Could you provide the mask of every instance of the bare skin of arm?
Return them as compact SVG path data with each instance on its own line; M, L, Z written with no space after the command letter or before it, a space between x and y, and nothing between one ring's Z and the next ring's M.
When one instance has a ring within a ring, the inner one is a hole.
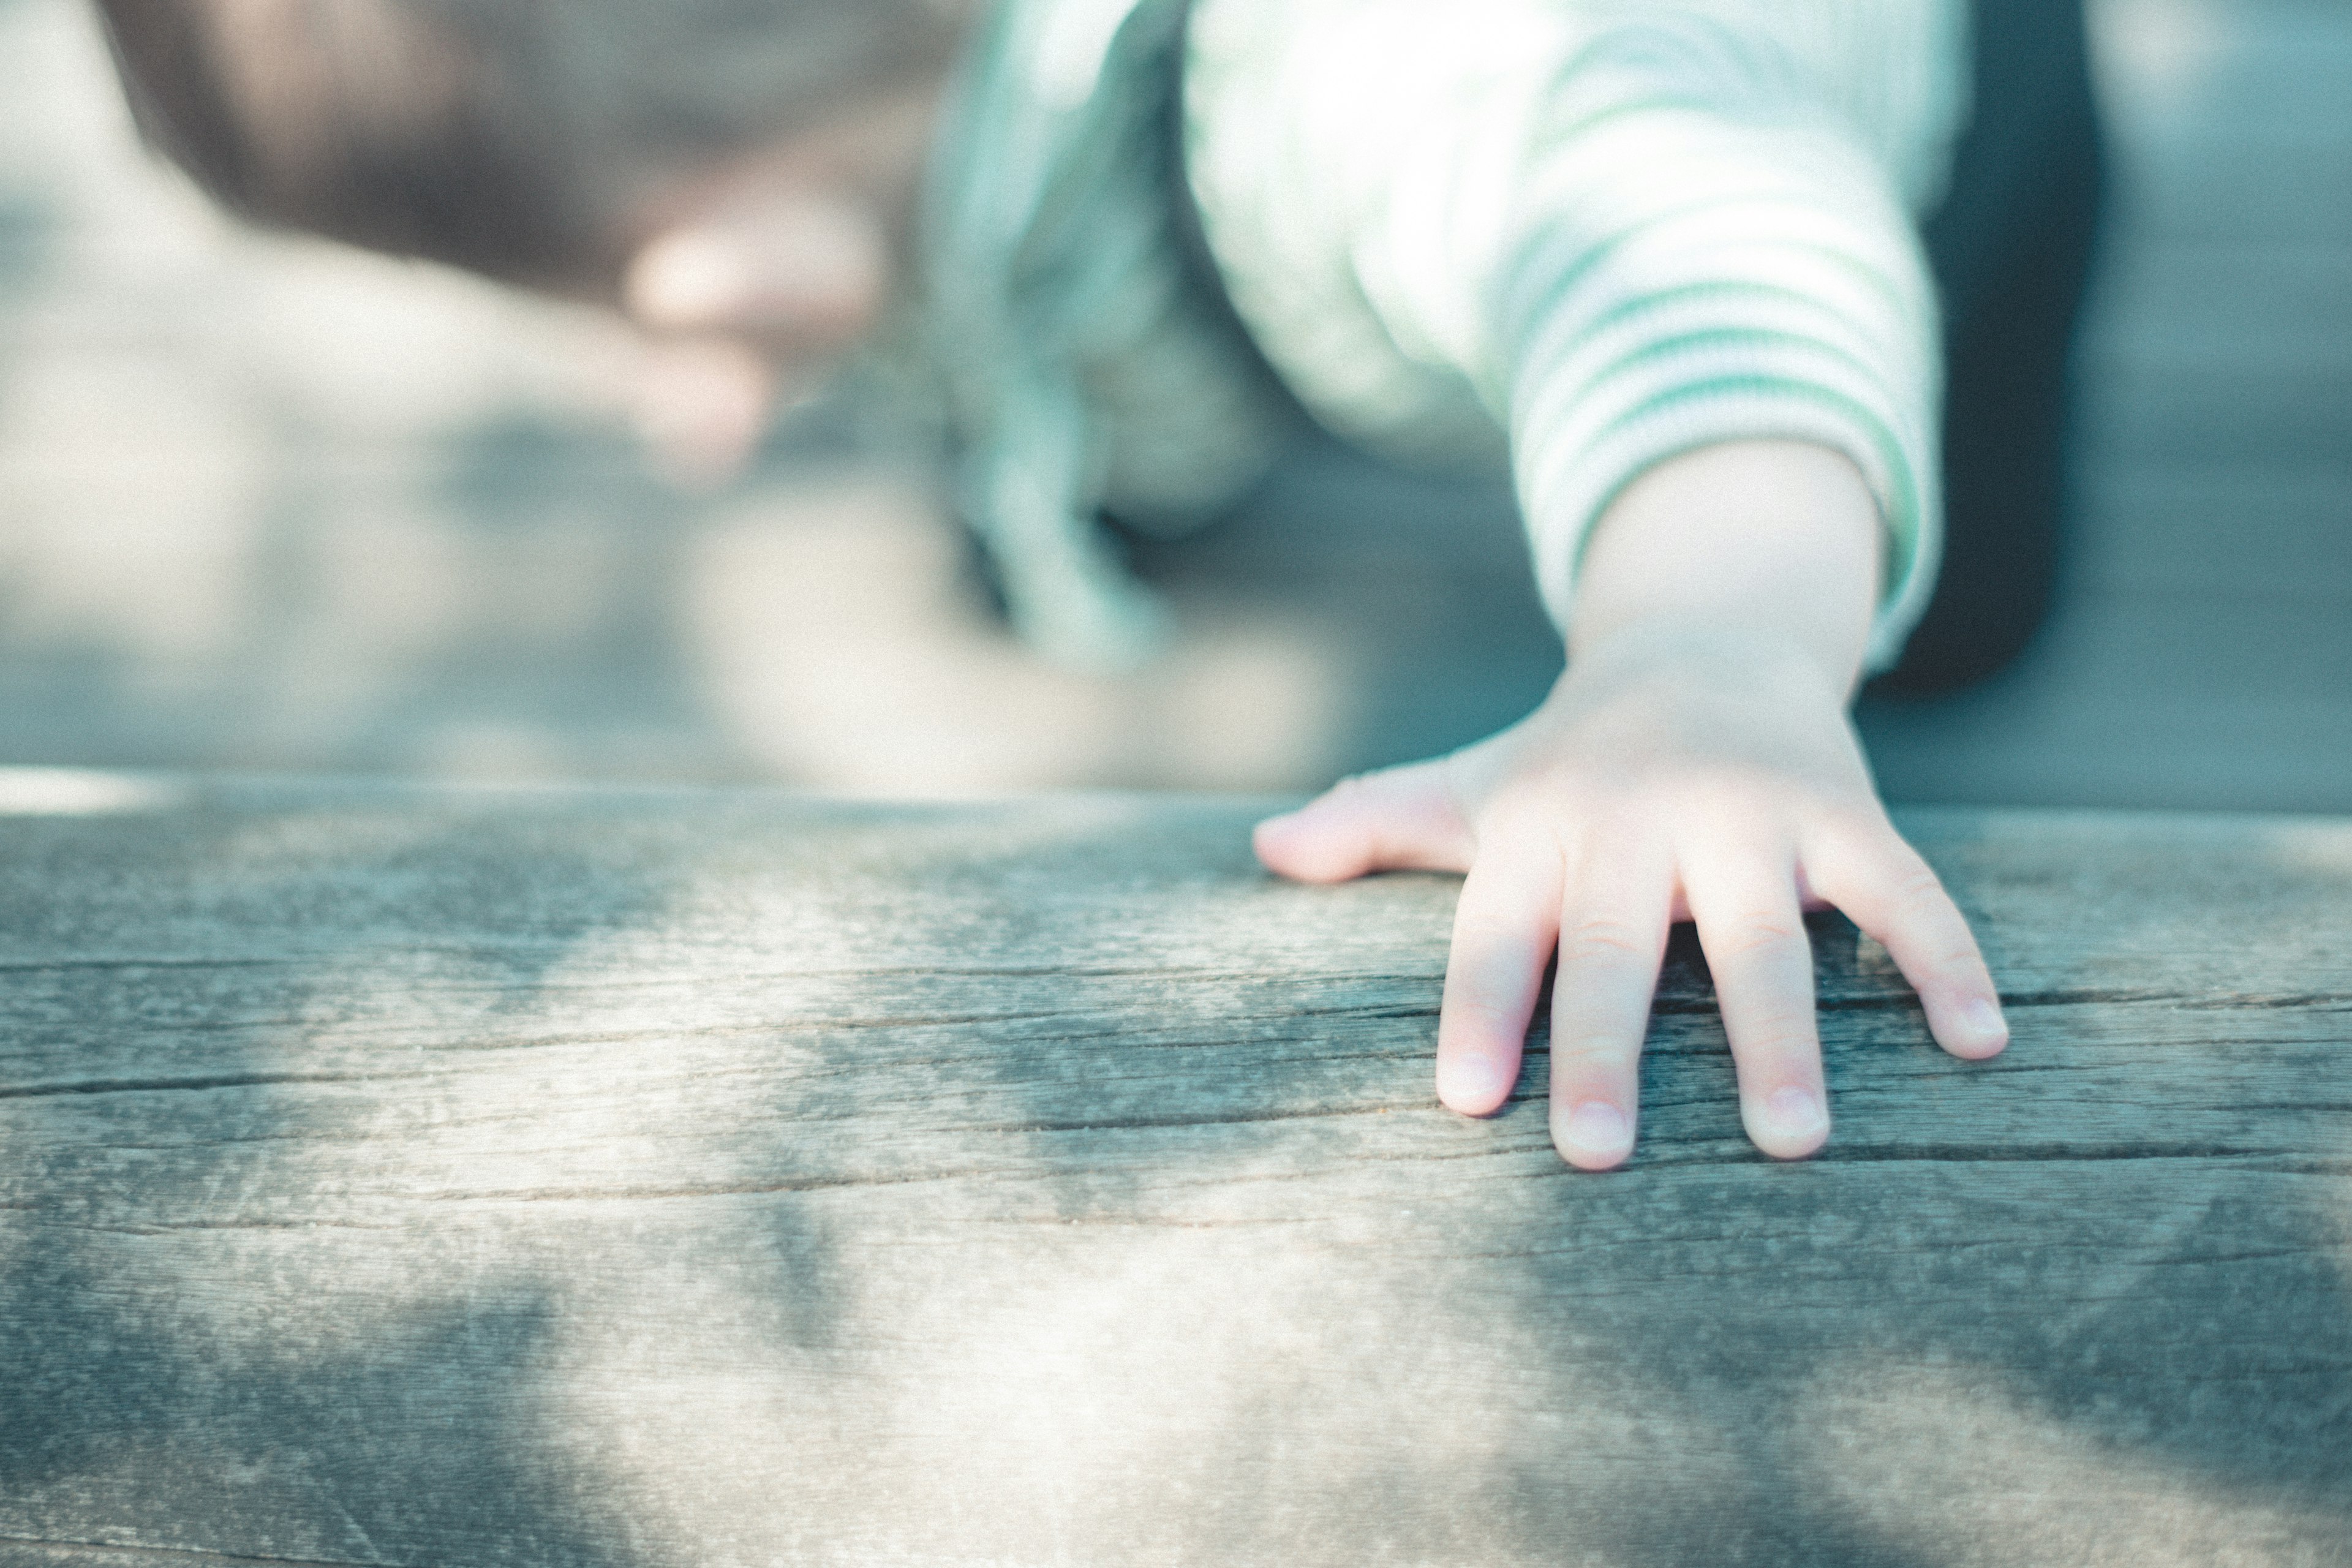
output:
M1578 575L1567 670L1540 707L1517 725L1449 756L1346 781L1303 809L1259 825L1255 847L1270 869L1326 883L1391 868L1464 871L1441 1013L1436 1072L1439 1099L1464 1114L1491 1114L1509 1097L1544 972L1555 954L1549 1127L1564 1158L1589 1170L1621 1164L1634 1147L1638 1058L1670 924L1696 921L1737 1065L1743 1122L1759 1148L1780 1159L1811 1154L1830 1134L1803 909L1833 905L1885 945L1920 995L1934 1038L1957 1058L1988 1058L2008 1043L1998 996L1969 930L1933 872L1890 825L1845 712L1859 675L1880 578L1881 521L1862 476L1842 455L1798 442L1757 441L1705 447L1656 466L1617 498L1592 537Z

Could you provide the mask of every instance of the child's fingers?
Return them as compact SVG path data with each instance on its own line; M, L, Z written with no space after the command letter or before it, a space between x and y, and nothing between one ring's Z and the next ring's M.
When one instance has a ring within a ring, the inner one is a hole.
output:
M1848 828L1818 835L1805 846L1806 875L1813 889L1884 945L1919 995L1934 1037L1951 1055L1979 1060L2000 1053L2010 1038L1996 989L1969 927L1930 867L1888 824L1864 829Z
M1572 877L1562 910L1553 994L1550 1076L1550 1126L1554 1142L1567 1162L1586 1170L1605 1170L1623 1163L1633 1148L1638 1110L1638 1064L1667 931L1674 878L1670 863L1645 864L1630 858L1589 856Z
M1259 823L1253 842L1262 862L1278 874L1310 882L1337 882L1382 869L1467 870L1475 843L1439 761L1399 767L1345 780L1301 809Z
M1466 1115L1487 1115L1503 1105L1517 1079L1529 1018L1557 939L1560 905L1559 865L1557 846L1548 837L1486 846L1465 879L1457 906L1442 1002L1436 1068L1437 1090L1442 1103Z
M1689 903L1711 972L1738 1076L1743 1121L1757 1146L1777 1158L1799 1158L1816 1151L1826 1139L1829 1124L1815 1015L1811 947L1796 894L1793 868L1753 855L1728 855L1702 868L1684 867Z

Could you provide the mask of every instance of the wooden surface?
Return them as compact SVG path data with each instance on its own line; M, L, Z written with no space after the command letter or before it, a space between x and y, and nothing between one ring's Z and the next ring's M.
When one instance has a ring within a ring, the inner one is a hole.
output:
M1944 1058L1880 952L1834 919L1816 923L1837 1133L1822 1159L1776 1167L1739 1137L1727 1059L1693 951L1676 945L1645 1070L1643 1142L1629 1172L1570 1173L1545 1141L1542 1037L1518 1100L1484 1123L1434 1107L1429 1061L1453 880L1408 875L1319 891L1267 880L1245 852L1246 804L1096 795L965 808L845 806L768 795L233 786L0 778L0 1563L742 1564L2328 1564L2352 1562L2352 823L2322 819L1927 814L1907 823L1977 922L2013 1009L2015 1048L1989 1067Z

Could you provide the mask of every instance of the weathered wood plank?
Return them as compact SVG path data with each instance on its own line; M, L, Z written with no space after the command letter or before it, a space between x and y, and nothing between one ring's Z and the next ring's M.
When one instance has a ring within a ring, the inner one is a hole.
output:
M1599 1180L1568 1173L1544 1142L1541 1039L1520 1100L1486 1123L1433 1108L1427 1060L1454 884L1413 876L1318 890L1270 882L1248 861L1245 804L1108 797L918 811L724 794L488 794L210 787L147 815L10 819L0 909L0 1560L50 1564L259 1560L352 1563L2329 1563L2352 1562L2352 825L2311 820L1923 814L1910 825L1985 934L2019 1028L2008 1058L1969 1068L1937 1054L1883 954L1833 920L1817 925L1838 1135L1822 1161L1775 1167L1740 1140L1702 966L1678 945L1662 993L1635 1169Z

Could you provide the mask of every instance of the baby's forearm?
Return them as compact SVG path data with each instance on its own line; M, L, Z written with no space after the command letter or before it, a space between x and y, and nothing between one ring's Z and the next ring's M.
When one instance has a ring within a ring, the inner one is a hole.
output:
M1651 468L1612 502L1589 542L1574 586L1569 641L1571 667L1651 654L1720 649L1734 658L1799 657L1846 698L1859 675L1882 581L1883 531L1877 506L1861 474L1845 457L1822 447L1794 441L1744 441L1698 448Z

